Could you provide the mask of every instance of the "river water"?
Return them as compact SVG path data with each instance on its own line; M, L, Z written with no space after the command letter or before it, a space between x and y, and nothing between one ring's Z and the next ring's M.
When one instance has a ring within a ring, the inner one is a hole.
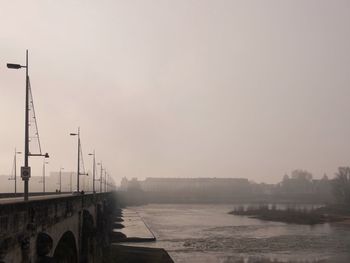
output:
M143 246L165 248L176 263L189 262L197 263L232 262L250 263L256 262L350 262L350 225L340 224L322 224L313 226L289 224L252 219L245 216L238 216L227 214L236 206L232 205L213 205L154 204L133 208L142 218L156 237L156 242L138 245Z

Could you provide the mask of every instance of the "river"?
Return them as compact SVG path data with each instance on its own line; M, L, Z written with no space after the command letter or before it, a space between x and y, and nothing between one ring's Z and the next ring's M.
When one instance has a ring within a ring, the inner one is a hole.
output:
M266 221L227 214L233 209L235 205L214 205L153 204L133 208L142 218L156 237L157 242L137 245L144 246L165 248L176 263L188 262L199 263L213 263L218 262L222 263L235 262L249 263L258 262L350 262L350 225L340 224L322 224L313 226L289 224Z

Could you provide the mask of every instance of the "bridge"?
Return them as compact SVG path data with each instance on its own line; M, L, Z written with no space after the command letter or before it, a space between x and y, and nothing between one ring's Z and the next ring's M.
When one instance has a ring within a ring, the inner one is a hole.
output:
M0 199L0 263L33 262L101 262L103 249L108 244L111 215L115 206L116 197L112 191L108 193L94 193L81 195L63 194L31 197L28 201L23 201L23 198L6 198Z

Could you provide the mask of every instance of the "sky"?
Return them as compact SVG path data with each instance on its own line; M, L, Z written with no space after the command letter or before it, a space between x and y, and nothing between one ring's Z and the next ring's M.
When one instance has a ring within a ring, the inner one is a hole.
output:
M346 0L116 0L82 0L38 1L0 0L0 174L10 174L14 149L24 151L24 133L25 70L7 70L6 63L25 63L25 50L29 49L29 71L42 148L50 154L48 171L58 171L61 166L67 171L75 171L77 163L77 139L68 135L80 127L82 147L86 169L92 169L92 159L87 154L95 149L97 161L102 161L108 172L118 183L124 175L128 178L163 177L243 177L258 182L275 183L294 169L307 169L317 178L325 173L332 178L339 166L350 165L350 51L350 2ZM30 161L34 175L41 175L42 158L32 157ZM18 166L22 166L23 156L18 156Z

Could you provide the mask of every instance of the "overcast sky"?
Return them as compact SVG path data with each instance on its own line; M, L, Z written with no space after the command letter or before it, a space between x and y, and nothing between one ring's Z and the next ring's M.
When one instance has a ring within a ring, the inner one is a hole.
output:
M240 0L127 0L123 1L111 0L92 1L84 0L36 1L0 0L0 174L7 174L11 171L14 146L23 151L24 141L24 70L8 70L5 63L25 63L25 48L29 49L30 76L43 151L51 153L49 170L57 171L61 165L66 170L76 170L76 138L69 136L80 125L85 167L92 167L92 159L86 154L96 148L96 159L102 160L117 182L122 177L245 177L258 182L278 182L284 174L296 168L307 169L317 177L327 174L332 177L338 166L350 164L350 1L320 0ZM34 175L41 175L42 158L30 158ZM24 162L21 156L19 166Z

